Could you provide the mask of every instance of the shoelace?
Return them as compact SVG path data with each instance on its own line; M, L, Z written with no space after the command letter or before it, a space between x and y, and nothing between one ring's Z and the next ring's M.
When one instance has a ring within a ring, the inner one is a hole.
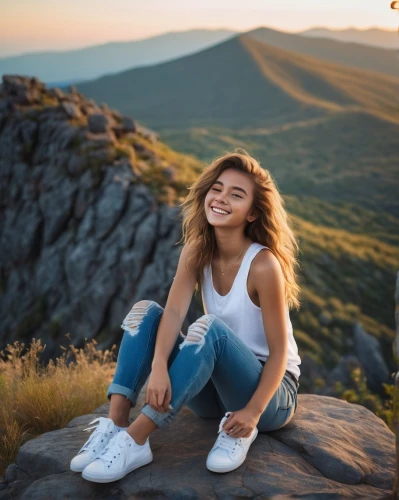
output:
M117 458L115 448L116 445L120 450L122 450L124 446L124 442L122 439L122 433L118 433L112 438L111 439L101 455L97 457L97 460L101 460L103 461L113 463L111 462ZM120 455L120 451L118 451L118 455Z
M234 438L230 436L223 430L223 426L226 421L228 417L229 413L227 413L223 418L220 423L218 433L218 437L215 446L220 448L225 449L230 452L234 451L237 445L242 443L242 438Z
M90 436L88 440L82 447L79 451L78 454L84 451L90 451L92 448L95 453L96 452L95 447L100 444L104 437L108 437L108 433L107 430L101 430L98 428L100 424L87 428L82 430L88 431L94 428L96 429ZM89 425L97 422L101 422L99 417L90 422Z

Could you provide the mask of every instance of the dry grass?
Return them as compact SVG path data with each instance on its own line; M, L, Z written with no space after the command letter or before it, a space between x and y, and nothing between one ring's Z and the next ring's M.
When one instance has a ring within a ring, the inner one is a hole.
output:
M7 466L14 461L20 446L25 442L45 432L65 427L72 418L89 413L106 401L106 388L111 381L115 366L115 346L105 351L96 350L96 340L86 343L84 348L78 349L71 345L67 348L61 347L64 351L60 357L46 365L40 362L40 356L46 347L34 339L29 347L17 341L0 352L0 397L1 401L0 416L0 477L4 475Z

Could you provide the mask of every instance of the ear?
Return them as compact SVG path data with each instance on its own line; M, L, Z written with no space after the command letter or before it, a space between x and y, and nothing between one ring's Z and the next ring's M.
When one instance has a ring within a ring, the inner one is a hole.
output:
M255 208L254 210L251 211L250 215L247 216L247 221L250 223L254 221L258 218L259 215Z

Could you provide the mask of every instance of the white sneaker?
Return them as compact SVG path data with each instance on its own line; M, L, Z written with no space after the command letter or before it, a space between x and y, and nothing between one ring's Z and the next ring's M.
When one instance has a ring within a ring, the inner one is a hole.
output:
M230 436L223 430L223 426L230 412L227 412L220 422L218 433L218 437L213 447L208 455L206 463L206 467L211 471L220 473L227 472L234 470L240 466L244 462L251 444L256 438L258 434L258 430L256 426L249 438L234 438Z
M153 460L153 455L150 446L148 437L144 445L138 445L132 437L126 431L122 431L111 439L103 452L91 463L82 471L82 477L90 481L101 483L105 483L119 480L133 470L149 463Z
M112 419L103 417L98 417L88 424L90 425L99 421L98 425L97 425L83 429L86 431L95 428L89 438L79 451L77 455L70 461L70 469L76 472L80 472L102 452L112 437L118 433L119 429L117 429Z

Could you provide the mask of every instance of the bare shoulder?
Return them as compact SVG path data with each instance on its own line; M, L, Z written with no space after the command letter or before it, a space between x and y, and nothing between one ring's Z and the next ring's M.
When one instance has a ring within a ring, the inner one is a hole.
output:
M280 262L274 254L270 249L266 248L258 252L254 258L252 263L252 267L254 271L255 281L261 281L268 277L274 276L278 275L282 273Z
M253 276L254 276L253 286L259 298L260 303L262 308L262 301L270 300L270 294L274 296L278 290L283 290L284 286L284 275L279 261L273 252L269 249L265 249L258 252L258 254L254 257L252 265L254 270Z
M197 251L192 243L193 242L186 242L183 247L180 256L180 262L188 267L191 272L194 273L196 269L198 260L197 253Z
M195 247L192 242L186 242L183 247L182 252L184 255L185 259L189 259L190 261L195 262L197 261L197 251Z

